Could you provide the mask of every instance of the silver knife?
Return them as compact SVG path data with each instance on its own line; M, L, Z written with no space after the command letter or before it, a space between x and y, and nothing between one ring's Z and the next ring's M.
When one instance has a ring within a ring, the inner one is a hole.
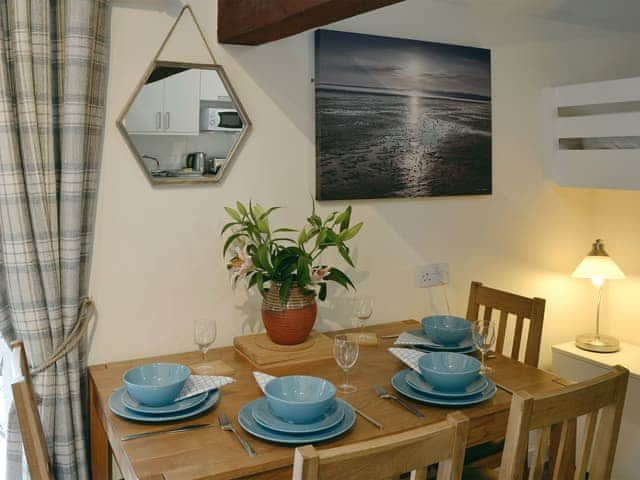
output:
M371 417L357 408L353 407L354 411L359 415L361 416L375 426L380 429L384 429L384 425Z
M171 433L175 433L182 432L216 426L210 422L205 424L196 424L188 425L183 427L160 430L126 435L121 437L121 441L125 441L152 436L158 434Z
M374 388L378 397L385 399L390 399L395 401L404 408L416 416L420 418L424 418L424 415L418 410L413 407L402 399L391 394L387 392L384 388L379 385L375 385Z

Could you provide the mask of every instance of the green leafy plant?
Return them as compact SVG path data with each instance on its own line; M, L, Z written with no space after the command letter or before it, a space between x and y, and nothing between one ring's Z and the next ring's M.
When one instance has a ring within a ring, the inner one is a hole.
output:
M236 208L224 207L232 221L223 226L222 233L226 238L223 249L223 255L231 258L227 264L234 287L238 280L243 279L247 280L247 288L257 287L263 296L273 281L281 285L279 293L281 303L285 303L292 285L298 285L312 295L316 291L320 300L325 300L327 295L327 282L332 281L341 285L345 288L355 288L349 277L341 270L333 266L319 265L317 261L322 252L329 248L335 248L349 266L354 267L347 243L357 235L362 228L363 222L351 226L352 207L348 206L343 212L333 212L323 219L316 212L314 203L312 213L300 230L288 228L271 229L270 215L280 207L273 207L265 210L258 204L236 202ZM291 239L287 234L297 234Z

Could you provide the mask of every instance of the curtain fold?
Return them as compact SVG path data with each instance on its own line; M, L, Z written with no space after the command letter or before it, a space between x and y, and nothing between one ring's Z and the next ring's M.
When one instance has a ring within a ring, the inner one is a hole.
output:
M0 331L5 340L23 339L32 366L42 365L64 340L77 321L78 308L87 293L104 119L108 37L108 0L2 0L0 4ZM34 387L41 401L40 411L56 478L61 479L88 479L87 450L83 412L85 404L84 380L86 371L83 344L34 377ZM7 478L18 479L27 476L16 420L11 418L9 425Z

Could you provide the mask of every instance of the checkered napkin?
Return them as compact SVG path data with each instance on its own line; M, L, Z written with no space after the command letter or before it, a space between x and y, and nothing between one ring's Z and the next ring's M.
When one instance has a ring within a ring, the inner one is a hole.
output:
M273 376L262 372L256 371L254 371L253 374L256 381L258 385L264 393L265 387L267 383L276 377Z
M408 366L417 372L419 372L418 364L419 360L422 356L427 355L427 353L411 349L403 348L389 348L388 350L395 356Z
M236 382L234 378L223 376L215 376L191 375L186 382L181 392L175 401L179 401L199 394L205 392L217 389L225 385Z
M420 345L433 346L434 344L432 341L424 337L419 336L409 332L403 332L396 340L394 343L396 345Z

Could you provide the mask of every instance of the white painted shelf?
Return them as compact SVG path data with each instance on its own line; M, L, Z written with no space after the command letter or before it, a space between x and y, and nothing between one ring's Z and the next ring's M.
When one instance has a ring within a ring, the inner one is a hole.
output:
M551 179L561 186L571 187L640 190L640 77L546 88L542 100L544 138L544 172L546 177ZM635 148L621 148L616 139L625 139L624 143Z

